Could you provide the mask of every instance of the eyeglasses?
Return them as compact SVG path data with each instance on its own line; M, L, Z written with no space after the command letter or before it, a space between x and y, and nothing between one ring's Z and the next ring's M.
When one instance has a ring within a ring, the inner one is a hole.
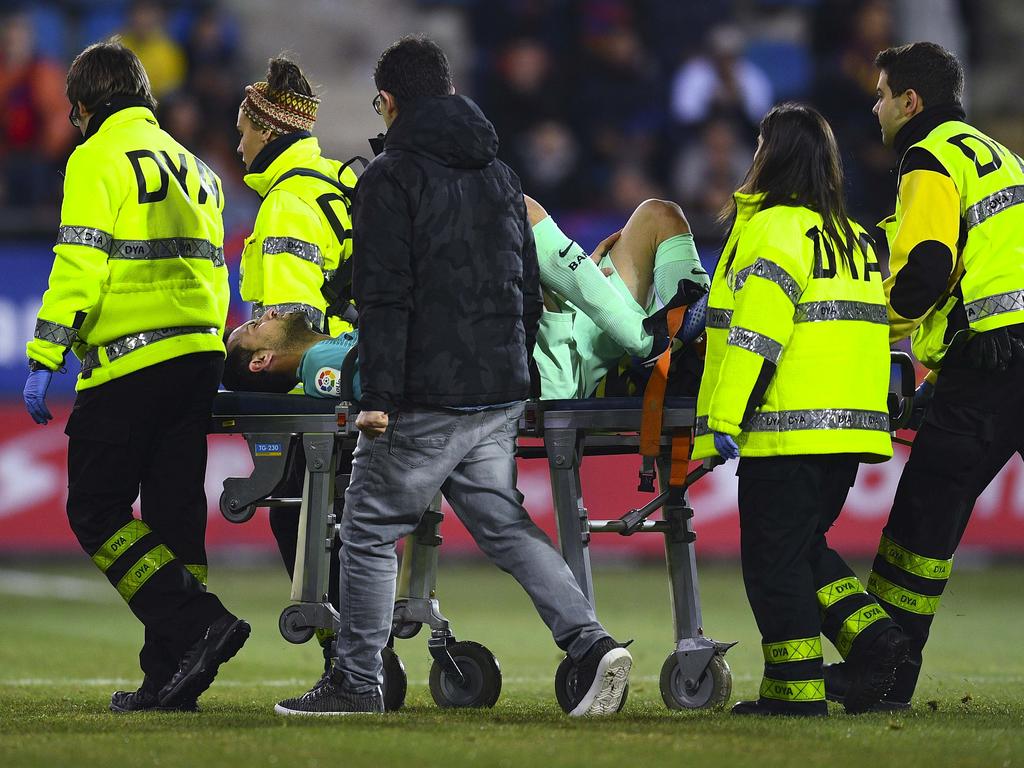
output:
M77 103L72 105L68 118L71 124L76 128L80 127L81 120Z
M378 92L372 101L373 108L378 115L382 115L382 111L383 95L381 92Z

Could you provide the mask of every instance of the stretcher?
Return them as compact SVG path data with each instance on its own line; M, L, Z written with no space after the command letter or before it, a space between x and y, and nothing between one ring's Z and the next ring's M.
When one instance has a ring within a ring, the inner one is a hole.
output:
M663 535L670 589L675 646L668 653L659 676L662 699L671 710L723 707L731 695L732 677L724 654L733 643L717 642L704 634L694 545L696 538L684 489L713 469L719 460L707 460L687 473L682 494L669 492L663 485L651 502L613 519L591 520L579 472L586 455L637 454L643 402L638 398L602 398L589 400L529 401L520 424L520 437L540 439L541 445L519 445L520 457L548 461L560 551L587 598L595 603L589 548L593 534ZM220 392L215 400L209 433L243 435L255 466L249 478L226 478L218 505L225 518L237 524L250 520L258 507L299 506L300 529L289 605L280 613L279 630L292 643L306 643L319 628L337 629L338 614L326 597L332 545L337 529L334 500L343 493L350 476L338 473L340 458L354 449L358 435L354 425L357 410L351 403L292 395ZM426 625L430 631L428 646L431 656L430 689L435 702L442 707L493 706L501 692L501 672L492 653L479 643L457 639L435 593L442 516L439 493L404 544L390 640L384 655L386 709L400 709L407 689L404 668L393 647L395 639L411 639ZM915 381L913 362L904 353L893 353L893 371L889 409L894 431L909 420ZM659 478L668 477L667 458L671 437L695 424L696 410L694 398L667 398L664 408ZM562 708L569 712L575 698L574 665L566 656L555 673L556 696ZM296 461L304 462L302 497L280 494Z

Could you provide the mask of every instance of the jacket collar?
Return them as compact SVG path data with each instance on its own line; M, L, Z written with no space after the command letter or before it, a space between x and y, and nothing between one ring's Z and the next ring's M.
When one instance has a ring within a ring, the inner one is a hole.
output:
M266 195L281 176L289 170L299 167L313 167L319 162L321 155L318 140L307 132L299 132L279 137L265 147L253 162L248 173L244 177L244 182L262 197ZM277 145L264 163L258 164L257 161L278 142L282 143ZM262 170L254 170L262 166Z
M153 124L158 125L157 121L149 105L142 100L134 97L115 97L108 102L98 107L94 113L90 116L88 125L84 138L87 140L102 130L107 130L111 127L133 119L144 119Z
M912 118L900 128L894 138L893 146L899 157L903 156L910 147L925 138L930 132L943 123L953 121L963 121L966 117L962 106L958 104L945 104L926 108Z
M749 219L760 210L762 204L766 194L762 192L752 193L745 193L736 191L733 196L736 206L736 215L735 222L741 223Z

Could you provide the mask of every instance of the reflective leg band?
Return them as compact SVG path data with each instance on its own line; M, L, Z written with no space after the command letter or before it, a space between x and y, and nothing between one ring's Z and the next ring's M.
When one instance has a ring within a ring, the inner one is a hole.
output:
M825 687L823 679L796 681L788 681L776 680L765 677L762 681L760 689L760 697L785 701L798 702L825 701Z
M203 587L207 587L208 577L208 565L185 565L186 570L190 572Z
M92 557L95 563L104 574L121 554L143 537L152 531L142 520L134 519L121 528L106 541Z
M887 562L910 574L924 578L940 580L949 578L953 561L952 557L947 560L928 558L914 553L896 543L884 535L880 542L878 553Z
M772 643L762 644L765 663L772 664L818 659L822 658L822 648L820 636L817 637Z
M819 604L822 610L826 610L833 605L851 594L866 592L860 580L852 576L831 583L817 590L817 596Z
M869 592L880 600L895 607L908 612L921 615L933 615L937 612L940 596L927 596L907 590L896 585L877 574L872 572L869 578L868 585Z
M176 559L174 555L165 545L159 545L139 559L118 583L116 588L126 602L130 601L139 589L161 568Z
M840 628L835 642L835 646L845 660L848 655L854 641L859 634L869 626L877 621L888 618L888 614L878 604L872 604L859 609L845 619Z

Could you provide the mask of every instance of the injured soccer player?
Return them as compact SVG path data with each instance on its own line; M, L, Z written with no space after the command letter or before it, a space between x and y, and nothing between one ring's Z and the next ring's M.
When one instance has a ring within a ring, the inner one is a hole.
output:
M685 217L677 204L658 200L646 200L632 214L622 229L606 238L591 255L562 232L540 204L526 196L527 212L535 237L545 304L534 353L543 399L572 399L592 396L601 380L625 355L651 361L672 344L665 318L669 308L689 305L684 325L674 336L688 344L703 331L708 276L699 259ZM307 396L330 398L348 394L357 401L360 393L356 349L359 330L333 337L313 331L301 313L270 310L262 317L239 326L229 334L223 382L226 388L237 391L290 392L298 382ZM343 388L343 374L351 378L351 394Z

